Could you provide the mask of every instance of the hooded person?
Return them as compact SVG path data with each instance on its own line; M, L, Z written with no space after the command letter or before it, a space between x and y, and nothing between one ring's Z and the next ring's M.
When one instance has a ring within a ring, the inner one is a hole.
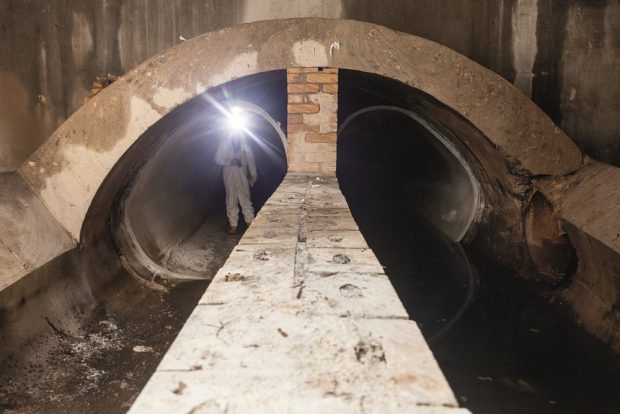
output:
M254 211L251 200L250 186L254 185L257 179L257 173L256 166L251 146L246 138L245 133L241 131L237 131L227 138L222 139L215 154L215 162L219 165L223 167L223 179L226 191L226 209L230 227L228 231L229 234L235 234L237 231L239 216L239 204L245 221L248 225L254 220Z

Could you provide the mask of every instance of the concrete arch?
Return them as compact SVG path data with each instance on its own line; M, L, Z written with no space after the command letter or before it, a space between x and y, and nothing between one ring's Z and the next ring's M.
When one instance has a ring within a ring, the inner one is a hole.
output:
M305 18L267 21L241 25L205 34L156 55L129 72L77 111L18 169L51 212L76 241L80 238L81 227L95 193L116 162L147 128L175 107L215 86L243 76L295 66L337 67L376 74L394 79L427 93L455 111L479 129L513 168L530 175L564 175L581 166L581 153L568 137L537 107L517 89L497 75L456 52L430 41L371 24L348 20ZM340 48L331 47L337 41Z
M343 121L338 129L338 137L345 130L350 123L358 117L366 113L377 111L388 111L401 113L419 124L424 128L456 159L467 175L471 188L471 206L468 210L462 224L456 228L452 226L446 227L438 223L438 227L447 235L456 241L461 241L464 237L482 207L481 193L480 184L470 166L455 145L422 117L412 111L397 106L381 105L377 105L361 109L351 114Z

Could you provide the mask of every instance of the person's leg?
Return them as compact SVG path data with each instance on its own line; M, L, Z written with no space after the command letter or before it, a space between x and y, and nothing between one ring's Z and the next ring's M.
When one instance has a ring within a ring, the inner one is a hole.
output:
M234 171L235 167L225 167L223 170L223 176L226 193L226 210L231 230L236 230L238 223L239 212L237 190L238 184L235 176L236 171Z
M251 195L249 183L247 177L243 174L240 178L239 182L238 191L239 204L241 205L241 208L246 224L250 225L254 218L254 211L251 200Z

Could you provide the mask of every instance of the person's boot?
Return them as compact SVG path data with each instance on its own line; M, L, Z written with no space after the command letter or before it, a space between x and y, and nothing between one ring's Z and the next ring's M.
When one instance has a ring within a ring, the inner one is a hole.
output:
M233 235L237 233L237 226L230 226L227 232L229 235Z

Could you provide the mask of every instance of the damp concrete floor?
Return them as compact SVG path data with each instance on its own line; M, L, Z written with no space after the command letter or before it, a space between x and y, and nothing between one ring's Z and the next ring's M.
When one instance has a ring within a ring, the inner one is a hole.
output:
M230 236L226 234L226 217L221 213L205 221L199 229L175 248L171 255L171 264L192 272L206 280L181 284L164 293L152 290L133 280L128 274L108 289L92 312L83 315L81 331L69 333L52 321L48 322L48 328L0 364L0 413L12 414L41 413L125 413L149 378L208 285L210 280L225 261L241 235Z

